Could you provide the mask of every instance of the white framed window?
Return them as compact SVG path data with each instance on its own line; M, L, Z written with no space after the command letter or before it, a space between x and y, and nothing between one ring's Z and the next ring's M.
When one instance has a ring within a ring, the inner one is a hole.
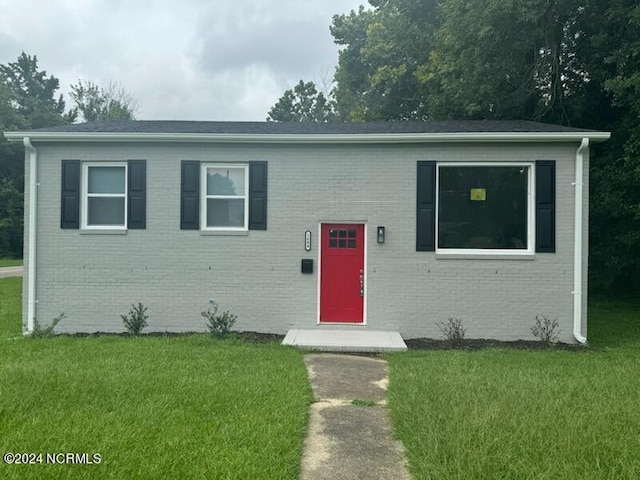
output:
M436 252L445 253L476 254L534 254L535 232L534 166L532 162L496 163L438 163L436 179Z
M249 164L217 164L211 163L202 165L201 186L201 229L206 230L233 231L248 231L249 206L248 202L249 180Z
M82 168L82 228L89 229L126 229L127 221L127 162L117 163L95 163L83 163Z

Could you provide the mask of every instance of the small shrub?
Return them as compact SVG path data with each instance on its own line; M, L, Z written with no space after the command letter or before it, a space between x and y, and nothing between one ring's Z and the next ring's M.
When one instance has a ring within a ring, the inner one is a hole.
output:
M559 323L557 319L552 319L544 315L536 315L535 320L535 325L531 329L532 334L537 337L542 341L551 344L558 343L558 331Z
M34 317L34 328L30 335L31 338L41 338L50 337L54 335L54 329L60 321L65 318L65 314L61 313L58 317L55 317L52 321L50 325L46 326L41 326Z
M219 305L211 300L210 305L206 311L202 311L201 315L207 320L206 325L212 335L221 337L223 336L227 336L230 332L237 319L237 315L231 314L228 310L218 314Z
M126 315L120 315L128 332L133 335L139 335L141 332L148 324L147 320L149 317L146 313L148 309L140 302L137 305L132 303L129 313Z
M461 319L454 317L449 317L446 322L439 322L435 324L439 327L445 340L452 343L458 343L464 339L467 330L463 328Z

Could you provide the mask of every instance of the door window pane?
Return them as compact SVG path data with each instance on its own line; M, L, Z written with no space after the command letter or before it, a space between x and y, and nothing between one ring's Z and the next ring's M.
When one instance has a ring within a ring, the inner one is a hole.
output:
M88 193L91 194L125 194L125 167L111 166L107 167L88 167Z
M493 167L486 166L470 167L441 166L439 170L438 225L438 248L475 249L527 249L528 233L528 182L529 168L525 166Z
M207 227L244 227L244 199L207 199Z

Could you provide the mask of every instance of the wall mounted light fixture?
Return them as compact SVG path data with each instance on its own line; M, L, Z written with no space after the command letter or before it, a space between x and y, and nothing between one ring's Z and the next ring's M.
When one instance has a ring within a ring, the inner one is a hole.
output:
M385 226L378 226L377 229L377 243L382 244L386 243L385 242Z

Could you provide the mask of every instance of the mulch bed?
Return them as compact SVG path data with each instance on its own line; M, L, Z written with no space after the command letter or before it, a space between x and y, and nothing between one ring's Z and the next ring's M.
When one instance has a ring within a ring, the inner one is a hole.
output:
M518 350L557 350L581 352L591 351L589 348L581 345L561 343L549 344L544 342L523 340L511 341L501 341L489 339L466 339L456 342L438 339L426 338L415 338L404 340L409 350L458 350L475 351L490 348L506 348ZM254 332L232 332L229 338L236 338L245 343L261 344L266 343L281 343L285 335ZM59 334L56 336L77 337L96 337L100 336L129 337L134 336L126 332L114 333L100 332L90 333ZM198 334L202 335L202 332L150 332L139 335L145 337L174 337Z
M284 335L253 332L231 332L228 338L236 338L246 343L263 343L280 342L284 339ZM68 337L99 337L103 336L120 337L131 337L135 336L127 332L96 332L94 333L72 333L74 334L64 333L58 334L55 336ZM150 332L148 333L141 333L139 337L174 337L194 335L203 335L203 332Z
M489 339L464 339L456 342L427 338L417 338L404 341L410 350L480 350L490 348L507 348L519 350L565 350L581 352L590 350L582 345L559 343L551 344L539 341L518 340L514 341L501 341Z

